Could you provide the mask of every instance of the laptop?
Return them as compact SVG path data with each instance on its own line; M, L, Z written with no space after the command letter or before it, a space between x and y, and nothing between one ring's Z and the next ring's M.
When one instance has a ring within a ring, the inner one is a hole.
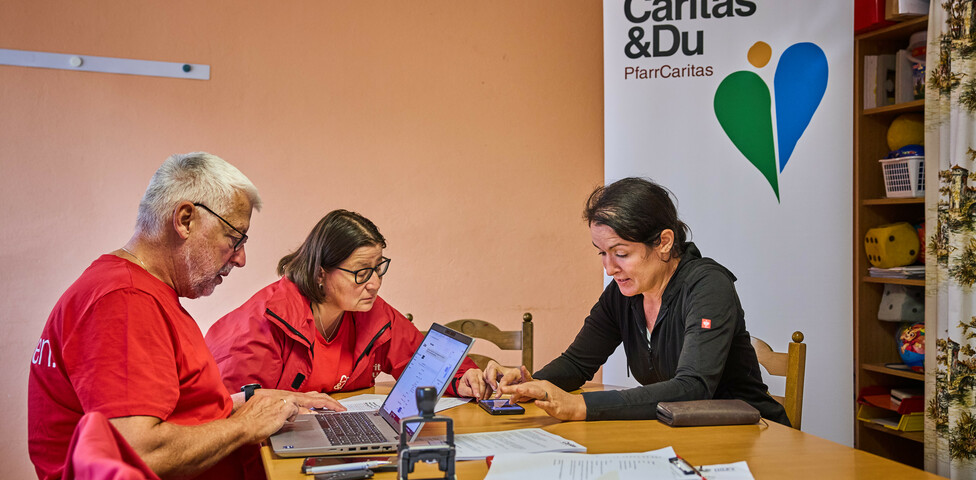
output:
M271 448L278 456L287 457L395 452L398 446L401 419L418 415L419 411L416 402L416 388L430 386L436 388L439 401L473 343L473 338L435 323L428 332L379 410L370 412L328 412L299 415L294 422L288 422L276 433L270 437ZM406 432L411 442L418 435L423 424L411 424Z

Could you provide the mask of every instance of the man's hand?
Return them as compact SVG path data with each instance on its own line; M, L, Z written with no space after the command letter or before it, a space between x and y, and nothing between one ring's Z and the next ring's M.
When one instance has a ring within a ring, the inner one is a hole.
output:
M246 432L245 443L256 443L263 440L280 429L286 421L293 420L300 412L299 407L296 403L278 395L255 395L233 413L229 419L238 421Z
M252 399L265 396L277 399L283 399L293 403L300 408L299 413L309 413L313 409L319 410L324 409L340 412L347 409L338 402L327 394L313 391L307 392L296 392L283 390L267 389L259 389L254 391Z
M586 405L582 396L568 393L545 380L531 381L515 385L500 386L501 393L511 394L513 401L523 402L534 399L536 405L552 417L562 420L586 420Z
M311 413L311 409L327 409L335 411L343 411L347 410L340 403L325 393L315 392L298 392L270 389L257 389L252 397L233 413L230 419L238 419L243 423L244 429L249 433L247 443L256 443L262 441L281 428L285 421L293 421L298 414Z
M457 385L457 395L460 397L471 397L479 400L487 398L490 394L490 390L484 379L484 372L479 369L468 369L463 375Z
M497 398L503 393L502 388L508 385L510 385L533 381L532 376L525 366L517 368L513 368L501 366L496 361L491 360L486 367L484 373L484 378L489 387L494 391L493 397ZM514 398L512 401L520 401Z

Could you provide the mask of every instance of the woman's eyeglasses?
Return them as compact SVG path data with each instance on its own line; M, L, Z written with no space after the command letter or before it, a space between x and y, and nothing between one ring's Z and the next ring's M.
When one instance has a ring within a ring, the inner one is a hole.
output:
M356 270L349 270L339 267L335 267L338 269L353 274L355 277L355 282L358 284L363 284L369 281L374 271L379 277L383 277L388 270L391 259L382 257L381 262L374 267L368 267Z

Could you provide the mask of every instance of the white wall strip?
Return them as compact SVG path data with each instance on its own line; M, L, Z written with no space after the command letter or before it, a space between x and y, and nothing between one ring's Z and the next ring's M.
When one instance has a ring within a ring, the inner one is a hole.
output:
M5 49L0 49L0 65L6 65L110 73L205 80L210 80L210 65L141 60L118 58L30 51Z

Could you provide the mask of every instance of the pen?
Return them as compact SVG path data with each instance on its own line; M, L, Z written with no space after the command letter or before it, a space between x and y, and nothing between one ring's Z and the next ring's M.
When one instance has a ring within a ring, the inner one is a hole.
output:
M689 475L694 474L699 478L705 480L706 477L696 468L684 459L679 456L677 456L670 458L670 462L684 474Z
M305 474L315 474L353 470L370 469L376 467L391 464L387 461L364 461L366 462L342 463L344 464L315 466L306 467Z

